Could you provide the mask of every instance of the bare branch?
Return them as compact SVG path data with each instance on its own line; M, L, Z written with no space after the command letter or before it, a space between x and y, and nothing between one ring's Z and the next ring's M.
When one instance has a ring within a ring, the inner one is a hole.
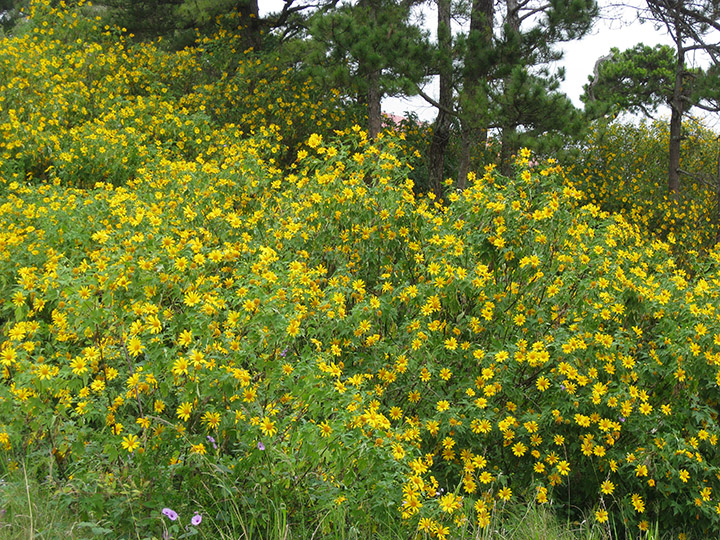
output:
M710 182L700 175L678 168L677 171L679 173L689 177L704 184L709 187L715 189L717 186L717 184Z
M452 116L456 117L458 116L458 112L452 109L443 106L436 100L427 94L418 86L416 86L417 94L430 104L440 110Z
M550 4L546 4L535 9L527 10L522 16L518 16L518 21L521 23L527 19L537 14L546 10L552 6Z
M717 20L711 19L707 17L700 12L688 9L684 6L682 2L678 2L673 4L672 8L683 14L687 17L689 17L697 21L708 25L716 30L720 31L720 22Z
M716 112L714 113L720 112L720 104L712 105L707 105L700 103L694 103L693 106L706 111L709 112Z
M293 7L295 0L284 0L284 4L283 8L276 18L268 21L272 28L278 28L284 26L287 22L290 16L308 9L316 8L320 8L321 4L310 4L296 5ZM322 6L322 10L334 9L340 0L331 0Z

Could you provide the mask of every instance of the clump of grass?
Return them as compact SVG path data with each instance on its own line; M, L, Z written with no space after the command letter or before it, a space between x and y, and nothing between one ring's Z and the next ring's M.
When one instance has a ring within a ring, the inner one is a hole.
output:
M72 497L62 491L53 480L37 481L28 471L26 465L22 466L6 474L0 481L0 540L53 540L59 538L77 540L108 537L112 530L98 523L78 522L72 506L75 502Z
M490 526L484 529L476 537L480 540L606 540L601 536L592 536L590 530L585 531L578 528L569 523L564 524L548 509L533 505L527 506L518 506L510 509L501 517L495 515Z
M519 509L515 511L513 517L506 527L509 531L503 536L508 540L580 540L600 540L600 536L591 536L592 530L583 531L570 523L561 524L554 514L543 508L529 507L525 509Z
M518 504L505 509L501 512L493 513L491 524L486 528L467 533L463 538L478 540L669 540L670 536L661 533L658 522L653 523L647 532L639 532L634 535L617 527L612 523L601 524L590 517L577 521L563 520L549 508L532 504L527 506Z

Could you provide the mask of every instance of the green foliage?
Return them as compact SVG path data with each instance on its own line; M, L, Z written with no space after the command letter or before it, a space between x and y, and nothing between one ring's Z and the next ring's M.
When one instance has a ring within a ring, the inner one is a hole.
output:
M56 174L79 187L92 187L98 180L120 186L134 179L146 163L160 156L178 156L192 161L206 150L211 154L217 150L210 144L214 129L212 121L235 125L237 134L266 130L273 125L283 125L283 137L274 148L275 163L293 161L300 143L312 133L329 134L333 128L354 121L353 110L340 100L337 92L322 90L304 72L292 69L283 58L243 50L242 37L228 31L227 25L237 25L237 17L227 17L214 36L200 39L195 48L166 53L153 44L134 43L118 30L100 28L98 20L86 18L79 10L67 12L36 4L32 21L27 22L22 35L5 41L0 56L0 72L7 83L0 86L0 146L2 161L0 168L8 179L30 178L46 181ZM66 23L55 27L49 23L57 20Z
M0 31L7 32L13 28L22 15L23 9L26 6L27 2L23 0L0 0L0 14L3 14L0 18Z
M176 10L183 0L108 0L107 4L111 9L110 15L113 23L119 27L124 27L141 39L153 38L157 36L171 36L176 27Z
M627 111L651 116L660 105L668 105L672 98L677 60L674 50L666 45L647 46L642 43L630 49L623 51L613 47L609 56L598 61L597 73L589 78L590 82L584 87L585 92L581 98L586 104L590 115L595 117Z
M636 517L631 500L650 515L673 510L665 501L678 501L686 487L676 476L685 468L693 475L689 488L714 484L712 402L714 368L704 360L676 362L686 349L713 347L701 315L685 304L688 285L661 243L646 244L628 223L574 203L581 193L561 185L554 166L532 170L521 160L516 180L499 178L490 169L444 211L413 195L388 140L371 146L358 128L331 142L312 136L289 176L263 164L272 147L252 140L223 146L222 156L205 162L159 161L127 189L100 185L86 192L52 185L34 189L13 184L2 214L6 230L19 230L13 223L32 223L33 228L7 238L5 323L3 411L8 448L20 454L51 440L59 473L84 479L78 511L159 534L159 510L171 506L184 517L211 508L218 528L239 527L232 516L266 523L279 506L287 509L290 522L342 508L358 524L366 514L385 523L396 510L406 515L406 527L449 527L458 513L481 525L509 499L591 507L597 504ZM643 474L631 481L640 463L659 484L648 488ZM687 461L689 449L702 455L706 470ZM655 268L652 288L636 264ZM695 338L673 337L680 320ZM699 525L711 527L715 510L709 506ZM611 495L597 491L605 479L616 484ZM657 431L650 446L644 437L650 426ZM591 256L601 255L609 266L595 265ZM677 526L687 525L678 506ZM232 132L217 135L229 143ZM642 515L630 521L643 527Z
M332 11L316 13L310 22L310 31L314 39L324 47L319 52L318 63L324 67L315 74L320 77L328 77L333 87L345 88L364 98L368 91L368 75L376 71L381 73L379 84L383 95L415 94L415 85L425 77L424 59L427 52L426 37L418 26L411 24L409 8L405 2L370 0L353 6L349 4L343 5Z
M136 39L149 41L161 38L166 46L174 51L187 46L192 46L198 32L204 35L213 34L217 18L234 17L240 22L232 30L242 39L243 49L260 46L260 29L257 17L257 0L106 0L101 3L106 9L105 18L110 24L127 29Z

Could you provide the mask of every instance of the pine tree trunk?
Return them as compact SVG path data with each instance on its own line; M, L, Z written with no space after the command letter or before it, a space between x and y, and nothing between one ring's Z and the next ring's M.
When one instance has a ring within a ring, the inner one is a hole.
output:
M511 125L507 125L502 127L500 158L500 170L503 175L508 177L513 173L511 160L513 154L516 150L514 140L516 132L516 127ZM520 30L520 25L518 0L506 0L506 6L507 12L506 19L507 31L511 31L519 34ZM508 76L504 83L506 89L510 85L510 76Z
M466 185L468 173L472 172L476 168L482 151L485 147L488 139L488 131L484 128L463 127L461 131L461 152L458 176L458 185L462 190Z
M680 149L682 134L682 115L673 105L670 124L669 158L668 177L668 188L671 199L677 201L679 196L680 188L679 172L680 164Z
M258 0L239 0L236 5L240 16L240 26L244 28L243 45L248 48L252 48L258 52L262 47L262 29L261 22L259 18L259 11Z
M380 75L379 71L376 70L369 73L367 81L368 83L367 104L368 116L368 136L372 139L376 138L382 128L381 104Z
M679 201L680 189L680 156L682 136L682 120L687 108L686 101L686 94L684 86L686 75L684 39L684 32L679 14L675 13L673 19L674 33L672 32L676 47L677 58L673 94L670 104L671 110L668 170L668 190L670 199L675 202Z
M720 242L720 150L718 150L716 169L716 176L715 180L716 184L716 214L715 218L716 224L716 243ZM720 143L720 136L716 138L716 142Z
M450 116L445 109L452 109L452 69L451 6L451 0L437 0L438 14L437 26L438 42L442 56L439 78L439 100L440 108L436 119L429 151L429 175L430 187L438 197L442 196L442 186L444 171L446 151L450 136ZM458 185L462 190L465 186L466 175L458 178Z
M486 75L487 66L481 65L482 50L492 44L494 8L494 0L473 0L470 19L470 28L463 83L463 93L461 97L461 124L462 148L458 178L458 183L464 183L475 159L487 139L487 104L480 91L480 85Z
M442 196L443 189L442 185L443 181L446 149L450 139L449 120L447 113L440 111L437 116L430 145L429 154L429 174L430 188L438 197ZM464 183L461 187L459 181L457 186L464 189Z
M462 184L467 185L467 178L470 171L470 151L468 147L469 143L468 139L469 135L463 127L461 130L461 149L458 167L458 185Z
M513 127L505 127L502 131L501 141L500 162L500 173L508 178L513 173L512 164L512 156L515 150L512 140L515 130Z
M382 94L380 86L380 78L381 72L377 67L369 64L360 64L360 73L365 73L367 88L366 96L367 102L368 126L368 138L375 139L382 129L382 117L381 104ZM367 12L368 19L373 26L377 24L377 12L379 5L373 0L360 0L357 5Z
M511 29L515 32L519 32L520 28L519 9L519 5L518 0L506 0L506 7L507 13L506 18L506 22Z
M681 45L677 47L677 61L671 108L669 151L668 178L668 185L669 195L672 200L677 201L679 197L680 187L679 173L680 163L680 151L682 136L682 119L685 107L683 95L683 87L685 72L684 51ZM680 40L680 35L675 38Z

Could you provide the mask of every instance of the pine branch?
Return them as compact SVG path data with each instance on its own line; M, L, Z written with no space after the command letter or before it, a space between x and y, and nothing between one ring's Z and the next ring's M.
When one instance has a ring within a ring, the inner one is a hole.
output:
M717 20L709 18L704 15L700 12L688 9L684 6L682 2L678 2L672 6L672 7L687 17L689 17L697 21L708 25L716 30L720 31L720 22Z

